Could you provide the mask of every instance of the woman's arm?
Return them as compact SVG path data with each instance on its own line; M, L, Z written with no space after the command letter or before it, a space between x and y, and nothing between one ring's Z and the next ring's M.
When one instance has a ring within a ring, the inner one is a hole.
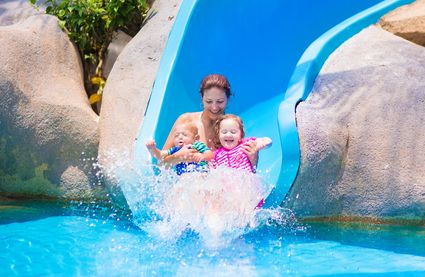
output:
M259 149L257 149L257 145L255 141L256 140L250 140L246 142L241 146L241 149L248 157L252 165L255 167L257 166L259 153Z
M272 144L272 140L268 137L263 137L261 138L256 138L255 141L257 149L260 150L270 147Z
M202 153L198 153L194 154L194 161L196 162L205 161L210 162L214 157L214 152L210 150L206 150L206 151Z
M244 143L241 148L243 152L247 155L251 163L254 167L256 167L258 163L259 152L260 150L268 147L272 144L272 140L271 139L267 137L262 137L264 138L258 138L254 140L250 140Z
M168 166L173 166L179 163L184 162L188 162L195 161L195 156L198 152L197 150L190 148L190 145L184 145L180 150L173 154L168 156L164 157L163 162Z

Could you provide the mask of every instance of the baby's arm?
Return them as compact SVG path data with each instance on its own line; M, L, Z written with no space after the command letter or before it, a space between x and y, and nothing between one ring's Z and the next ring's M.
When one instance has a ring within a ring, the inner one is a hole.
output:
M164 157L168 154L167 151L158 149L154 140L149 140L146 144L146 146L152 156L157 159L158 162L162 161Z
M270 147L272 144L272 140L268 137L263 137L261 138L256 138L255 141L257 150L261 150Z

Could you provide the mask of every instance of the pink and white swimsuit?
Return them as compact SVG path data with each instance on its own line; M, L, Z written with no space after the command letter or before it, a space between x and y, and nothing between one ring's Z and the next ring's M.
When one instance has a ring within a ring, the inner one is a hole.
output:
M247 155L241 150L241 146L246 142L251 140L255 140L257 138L251 137L242 140L237 146L232 149L228 150L223 147L221 147L215 151L215 156L213 162L214 166L218 166L222 165L228 167L236 169L241 169L246 170L251 173L255 173L253 167ZM264 199L261 199L259 203L257 204L256 208L261 208L264 203Z
M246 170L251 173L254 173L253 167L247 155L243 152L241 147L244 143L248 141L255 140L254 136L242 140L237 146L229 150L223 147L217 149L214 154L214 158L213 165L218 166L223 165L227 167Z

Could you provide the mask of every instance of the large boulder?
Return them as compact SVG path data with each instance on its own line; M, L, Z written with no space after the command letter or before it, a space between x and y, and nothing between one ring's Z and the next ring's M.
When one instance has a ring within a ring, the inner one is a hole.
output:
M425 46L425 0L418 0L411 4L403 6L389 13L380 19L379 25L384 29L408 40L423 46Z
M301 216L328 217L369 217L413 219L423 220L425 216L425 135L425 86L423 81L425 74L425 48L409 42L372 25L346 42L329 57L316 80L312 91L306 101L299 104L296 110L301 148L301 163L298 176L291 190L285 205Z
M73 199L88 198L103 192L96 180L95 171L92 165L97 157L98 137L98 117L91 109L84 89L81 64L77 50L60 28L56 18L48 15L34 15L16 24L0 27L0 58L1 62L0 71L0 191L1 195L32 197L36 196Z
M42 11L38 11L32 6L28 0L9 0L5 1L0 1L0 26L11 25L19 22L24 20L30 16L43 13Z
M103 72L103 77L108 78L113 66L120 53L121 53L127 44L131 41L132 37L125 33L121 31L119 31L115 33L113 38L107 50L103 67L102 66Z
M131 40L118 57L110 73L103 95L99 124L100 132L99 160L102 166L106 181L111 189L112 195L120 194L120 190L115 190L120 181L118 177L128 174L128 170L132 169L134 159L135 141L142 123L147 104L167 39L180 6L181 0L166 1L162 0L156 0L149 13L147 21L139 33Z

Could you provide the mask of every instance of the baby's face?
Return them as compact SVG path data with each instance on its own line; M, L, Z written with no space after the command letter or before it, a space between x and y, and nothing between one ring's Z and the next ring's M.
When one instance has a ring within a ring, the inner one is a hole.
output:
M194 134L190 129L185 128L185 126L177 126L174 133L174 145L180 147L187 144L192 144L196 139L196 135L198 134Z
M219 139L222 146L227 149L231 149L237 146L241 140L242 139L242 135L239 123L232 119L223 119L225 120L221 121L220 126Z

